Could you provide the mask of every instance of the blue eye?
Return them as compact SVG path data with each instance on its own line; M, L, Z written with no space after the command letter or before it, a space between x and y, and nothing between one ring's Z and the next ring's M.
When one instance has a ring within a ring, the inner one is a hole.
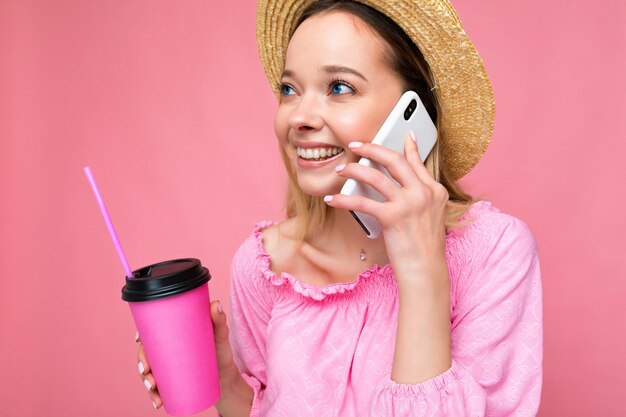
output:
M349 93L354 93L355 91L353 87L351 85L344 81L340 80L333 80L329 83L329 87L331 88L331 94L337 94L339 95Z
M279 90L281 95L290 95L289 90L293 90L293 88L287 84L282 83L280 84L279 85Z

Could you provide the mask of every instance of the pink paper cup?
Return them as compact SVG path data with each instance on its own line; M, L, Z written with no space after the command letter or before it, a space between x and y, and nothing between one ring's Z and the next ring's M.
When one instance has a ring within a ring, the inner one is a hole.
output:
M220 399L219 379L212 323L209 310L210 302L208 286L210 275L197 259L188 258L168 261L147 266L133 272L135 277L126 279L126 286L122 288L122 299L128 303L167 414L174 416L186 416L208 409Z

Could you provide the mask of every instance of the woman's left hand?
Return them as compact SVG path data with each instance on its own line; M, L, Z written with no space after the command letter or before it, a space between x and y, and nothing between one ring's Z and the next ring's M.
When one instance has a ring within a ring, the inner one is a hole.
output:
M387 201L381 202L360 196L333 195L331 201L324 200L332 207L359 211L376 217L381 225L388 256L397 278L408 277L413 280L420 276L428 276L430 272L439 272L442 267L447 269L445 257L445 209L449 196L446 188L432 177L421 160L416 142L408 134L404 144L404 155L380 145L369 143L352 142L349 146L352 152L361 157L365 157L384 166L399 186L378 170L355 163L348 164L336 174L345 177L349 177L371 186L385 197Z

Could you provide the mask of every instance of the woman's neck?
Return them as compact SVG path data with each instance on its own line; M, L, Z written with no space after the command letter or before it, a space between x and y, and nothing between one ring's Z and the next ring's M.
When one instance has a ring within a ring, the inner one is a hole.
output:
M374 239L368 238L361 227L355 220L352 215L348 210L331 208L329 219L325 226L314 239L310 243L316 247L325 251L332 251L338 254L344 254L357 258L362 248L365 252L366 260L369 263L377 263L381 265L388 263L387 255L384 240L381 234L378 238Z

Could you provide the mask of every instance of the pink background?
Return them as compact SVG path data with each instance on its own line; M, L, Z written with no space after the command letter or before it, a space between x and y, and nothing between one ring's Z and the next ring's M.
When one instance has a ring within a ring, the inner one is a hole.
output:
M285 180L273 133L273 114L276 104L257 56L255 37L255 4L251 1L164 1L2 0L0 6L0 416L147 416L155 413L137 373L135 331L128 307L120 298L123 274L82 170L88 164L93 169L133 268L175 257L198 257L211 268L211 297L223 300L228 313L229 266L234 250L251 231L254 220L280 218ZM484 159L463 181L471 192L485 196L501 209L526 221L535 234L541 254L545 304L545 374L540 416L624 416L623 396L626 385L626 336L623 309L626 276L623 267L625 172L626 4L622 1L458 0L454 3L492 78L498 110L494 139ZM217 416L213 409L201 415Z

